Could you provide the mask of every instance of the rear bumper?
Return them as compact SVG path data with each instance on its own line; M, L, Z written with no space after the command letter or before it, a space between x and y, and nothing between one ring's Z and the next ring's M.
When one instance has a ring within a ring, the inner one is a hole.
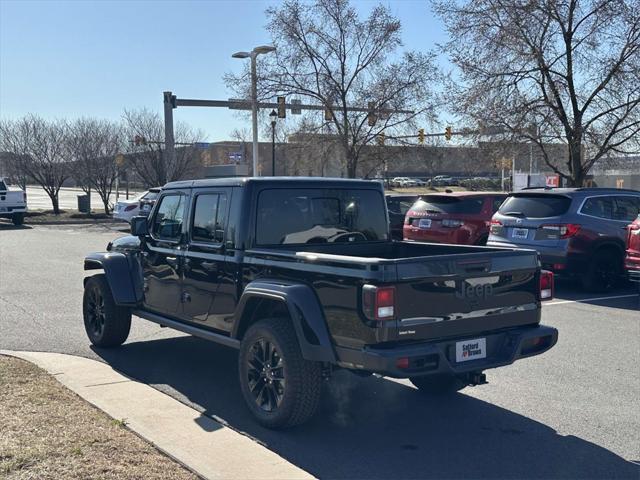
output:
M541 325L511 329L504 331L434 342L416 344L385 349L379 348L352 349L343 347L335 347L339 366L350 369L368 371L398 378L404 378L436 374L461 375L472 372L477 372L511 364L517 360L541 354L552 348L557 343L558 331L554 328ZM487 355L484 359L456 363L455 358L455 346L457 341L486 337ZM399 368L398 359L408 358L408 368ZM533 345L534 339L541 339L539 344Z
M640 282L640 268L638 269L628 269L627 271L627 275L629 280L635 282Z
M567 273L579 273L584 271L588 261L587 255L577 252L568 251L564 248L511 243L492 240L487 241L487 246L528 249L537 251L543 269L551 271L558 274Z

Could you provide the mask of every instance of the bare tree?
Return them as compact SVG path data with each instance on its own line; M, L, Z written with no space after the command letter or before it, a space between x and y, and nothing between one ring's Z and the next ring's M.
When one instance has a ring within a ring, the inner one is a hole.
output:
M135 172L147 187L159 186L171 181L183 179L194 173L199 163L199 153L193 146L176 147L175 161L170 161L165 153L164 142L164 125L160 116L156 113L146 109L138 110L125 110L123 115L125 136L129 143L127 149L128 153L127 160ZM177 122L175 129L175 141L179 143L186 143L190 144L203 140L203 132L194 130L184 123ZM136 136L143 138L144 142L139 145L135 145L131 143Z
M572 185L581 186L594 163L614 152L621 153L637 149L640 130L640 1L634 0L471 0L456 2L434 0L434 7L446 24L451 39L444 48L460 71L460 82L453 91L451 106L463 117L475 123L503 126L516 137L537 144L547 165ZM566 144L566 162L557 163L547 150L559 142Z
M114 157L124 148L122 129L120 125L108 121L88 118L80 118L70 124L66 143L71 161L73 175L81 184L87 193L93 188L99 195L104 207L104 211L108 214L110 210L109 199L113 189L117 175L117 169Z
M58 195L60 188L69 175L69 167L65 153L65 143L68 126L64 120L47 121L35 115L28 115L15 121L7 120L0 122L0 132L4 148L15 155L14 159L18 162L17 169L40 185L51 199L54 214L60 214Z
M413 52L400 53L401 41L400 21L391 15L389 8L381 5L374 7L367 19L361 19L348 0L316 0L311 3L294 0L287 0L266 10L267 28L277 49L275 53L261 57L259 75L260 97L267 98L280 95L299 96L331 110L331 119L326 121L326 132L337 135L345 153L347 175L355 178L361 149L385 129L390 137L394 130L400 130L414 119L431 116L433 99L431 87L437 75L432 55ZM374 111L387 109L394 110L402 109L415 111L411 115L393 113L385 116L379 115L375 126L369 126L367 112L352 112L349 107L367 107L371 103ZM240 95L246 95L248 86L246 70L242 76L226 75L226 83Z

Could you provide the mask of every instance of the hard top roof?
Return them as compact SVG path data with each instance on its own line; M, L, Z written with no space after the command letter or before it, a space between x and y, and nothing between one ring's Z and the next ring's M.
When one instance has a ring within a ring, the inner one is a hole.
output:
M290 177L280 176L270 177L232 177L191 180L171 182L164 185L163 189L194 188L228 186L244 186L250 183L263 184L286 185L287 183L293 186L297 184L305 185L312 184L325 184L328 186L379 186L381 182L373 180L315 177Z

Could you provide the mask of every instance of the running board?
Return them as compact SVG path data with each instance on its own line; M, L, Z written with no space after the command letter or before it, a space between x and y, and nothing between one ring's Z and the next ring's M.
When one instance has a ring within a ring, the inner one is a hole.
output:
M145 311L139 310L133 310L131 313L136 316L158 324L162 326L171 328L188 334L224 345L230 347L238 349L240 348L240 341L225 335L220 334L194 326L186 324L182 322L170 319L160 315Z

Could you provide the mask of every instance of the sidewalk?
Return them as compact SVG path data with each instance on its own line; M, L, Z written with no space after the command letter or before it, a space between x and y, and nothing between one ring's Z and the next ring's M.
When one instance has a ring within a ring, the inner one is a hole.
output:
M261 445L149 386L130 379L112 369L109 365L93 360L64 354L37 352L21 352L0 350L0 354L18 357L36 364L51 374L64 385L84 399L115 419L126 419L126 426L169 456L203 477L213 479L239 479L258 478L281 479L307 479L313 477Z

